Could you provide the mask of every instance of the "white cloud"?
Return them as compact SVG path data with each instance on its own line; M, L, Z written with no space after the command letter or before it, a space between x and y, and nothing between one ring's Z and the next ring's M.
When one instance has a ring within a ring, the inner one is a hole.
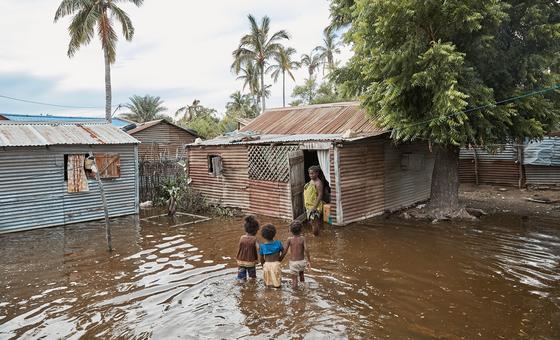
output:
M293 37L287 44L297 49L298 54L307 53L322 41L322 30L329 23L328 0L284 1L261 0L215 1L170 0L164 1L146 0L142 7L124 6L131 17L137 31L132 42L119 41L116 61L112 73L114 104L124 101L133 94L149 94L161 96L171 112L197 98L204 104L223 111L229 95L243 86L230 71L232 59L231 53L236 47L241 36L248 31L247 15L251 12L258 20L264 15L271 17L271 30L287 29ZM78 91L91 94L85 105L90 106L92 102L103 106L104 73L102 56L98 41L84 47L71 59L66 56L68 40L67 28L68 20L53 24L53 16L60 1L14 0L0 0L0 11L3 15L0 21L0 31L9 33L0 35L0 73L23 74L33 77L55 79L54 85L35 97L47 102L49 98L56 98L58 102ZM267 106L280 106L282 102L282 91L280 82L274 85ZM17 97L23 94L11 92L9 84L0 83L0 94ZM37 110L37 108L21 103L18 112ZM306 74L305 70L298 70L295 79L301 83ZM286 94L291 93L294 83L288 80ZM87 112L103 114L101 109ZM341 58L346 59L349 54L346 50ZM72 105L76 105L76 97L72 100ZM4 103L0 100L0 113Z

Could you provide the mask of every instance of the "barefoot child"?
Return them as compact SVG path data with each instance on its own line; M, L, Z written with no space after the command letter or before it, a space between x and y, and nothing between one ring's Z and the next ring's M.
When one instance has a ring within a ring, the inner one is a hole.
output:
M295 290L297 286L299 277L300 282L304 282L304 272L305 268L310 268L311 261L310 260L310 253L308 247L306 246L305 239L301 234L302 228L302 223L295 219L290 226L290 230L293 236L288 238L286 245L286 254L290 249L289 267L292 280L292 286ZM307 258L307 261L304 259Z
M247 216L245 219L244 227L246 234L240 237L239 246L237 255L238 271L237 280L246 280L248 275L251 278L256 278L256 271L255 267L258 260L258 245L256 235L259 229L259 222L252 216Z
M265 284L268 287L280 288L281 284L281 275L280 262L284 255L283 243L278 240L274 240L276 229L272 224L266 224L263 228L261 232L262 237L267 241L259 246L260 263L263 265L263 276Z

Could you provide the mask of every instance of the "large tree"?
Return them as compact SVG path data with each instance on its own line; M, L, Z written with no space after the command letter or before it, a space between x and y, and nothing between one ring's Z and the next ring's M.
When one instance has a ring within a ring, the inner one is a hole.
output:
M272 79L276 82L280 74L282 75L282 89L283 107L285 107L285 78L287 73L294 82L295 78L292 71L300 67L300 63L291 58L296 54L296 49L289 47L287 48L281 47L277 55L274 56L275 63L268 67L267 72L271 72Z
M246 86L248 88L249 92L253 98L253 101L257 107L260 101L260 83L258 69L255 63L246 63L244 66L240 67L238 74L237 80L243 80L243 85L242 89L245 90Z
M239 90L230 95L230 100L226 104L226 115L237 118L255 118L259 109L254 105L254 104L250 96L246 94L242 94Z
M149 95L141 96L135 95L129 98L130 102L124 105L123 106L129 109L132 112L128 113L122 114L123 117L132 121L141 123L159 119L170 119L170 117L164 115L161 113L167 110L167 108L163 106L163 102L159 96L153 96Z
M557 91L539 91L558 86L560 55L560 4L555 0L516 0L500 1L474 0L452 1L430 0L332 0L331 7L334 26L351 25L345 39L353 44L354 55L344 69L335 72L335 77L349 93L359 94L362 104L381 126L391 129L392 138L399 141L422 140L431 143L435 156L429 212L436 218L457 217L465 214L458 201L458 162L459 148L470 143L485 147L524 139L538 139L553 128L560 118L560 97Z
M337 63L335 59L335 55L340 53L341 42L337 40L337 36L332 29L328 28L324 30L323 44L315 48L319 55L319 57L322 61L323 65L323 75L324 73L325 65L330 73L335 69Z
M237 75L243 66L254 63L257 67L258 72L260 79L260 96L263 113L265 109L265 95L266 87L264 83L264 77L268 61L278 53L282 45L280 43L282 40L291 38L285 30L278 31L270 35L270 19L266 16L263 17L259 26L254 16L250 15L248 17L250 24L250 32L242 37L238 47L233 53L234 61L232 65L232 69Z
M322 58L320 54L316 52L316 49L314 49L308 54L302 54L301 57L300 61L300 65L306 67L309 75L308 79L312 79L317 69L320 65L322 61Z
M70 41L67 53L69 57L74 56L81 46L89 44L95 35L96 31L100 39L104 57L105 69L105 83L106 101L105 108L106 120L110 122L112 114L111 109L112 96L111 89L111 80L110 65L115 62L116 54L116 45L118 38L114 25L115 20L120 23L124 38L128 41L132 40L134 33L134 28L128 15L117 4L121 2L130 2L137 6L142 4L144 0L63 0L56 11L54 21L56 22L63 17L74 14L68 29L70 36Z

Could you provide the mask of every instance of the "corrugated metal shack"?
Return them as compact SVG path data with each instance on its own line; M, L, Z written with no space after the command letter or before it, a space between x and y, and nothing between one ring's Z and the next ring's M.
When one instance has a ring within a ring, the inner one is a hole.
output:
M133 214L138 213L138 164L137 147L138 141L121 130L109 124L101 123L36 122L32 123L1 121L0 126L0 207L0 233L47 227L99 219L104 217L103 207L97 182L88 167L91 157L95 157L105 189L110 217Z
M193 142L198 136L196 131L178 126L165 120L161 119L143 123L135 123L136 126L127 132L142 143L139 147L139 156L140 160L148 160L146 161L165 159L175 159L184 157L185 145Z
M482 148L462 148L460 154L459 178L462 183L476 183L478 178L478 184L495 184L517 186L522 187L526 185L560 185L560 136L555 132L550 134L541 141L516 144L511 143L499 146L495 152L489 152Z
M374 125L356 102L275 109L270 109L242 128L240 132L193 144L187 145L188 161L188 171L193 187L200 191L212 202L223 206L240 208L245 212L289 219L299 216L303 211L303 187L307 179L307 168L312 165L320 165L331 187L331 207L330 216L334 224L343 225L380 214L387 210L396 210L429 198L433 165L433 159L426 143L413 143L394 146L387 132Z

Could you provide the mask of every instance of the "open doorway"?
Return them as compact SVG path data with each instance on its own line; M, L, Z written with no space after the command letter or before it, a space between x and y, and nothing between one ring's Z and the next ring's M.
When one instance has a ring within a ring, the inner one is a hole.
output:
M308 172L309 167L310 167L314 165L320 166L319 162L317 152L316 150L304 150L304 166L305 172L304 170L305 183L309 182L310 178Z

